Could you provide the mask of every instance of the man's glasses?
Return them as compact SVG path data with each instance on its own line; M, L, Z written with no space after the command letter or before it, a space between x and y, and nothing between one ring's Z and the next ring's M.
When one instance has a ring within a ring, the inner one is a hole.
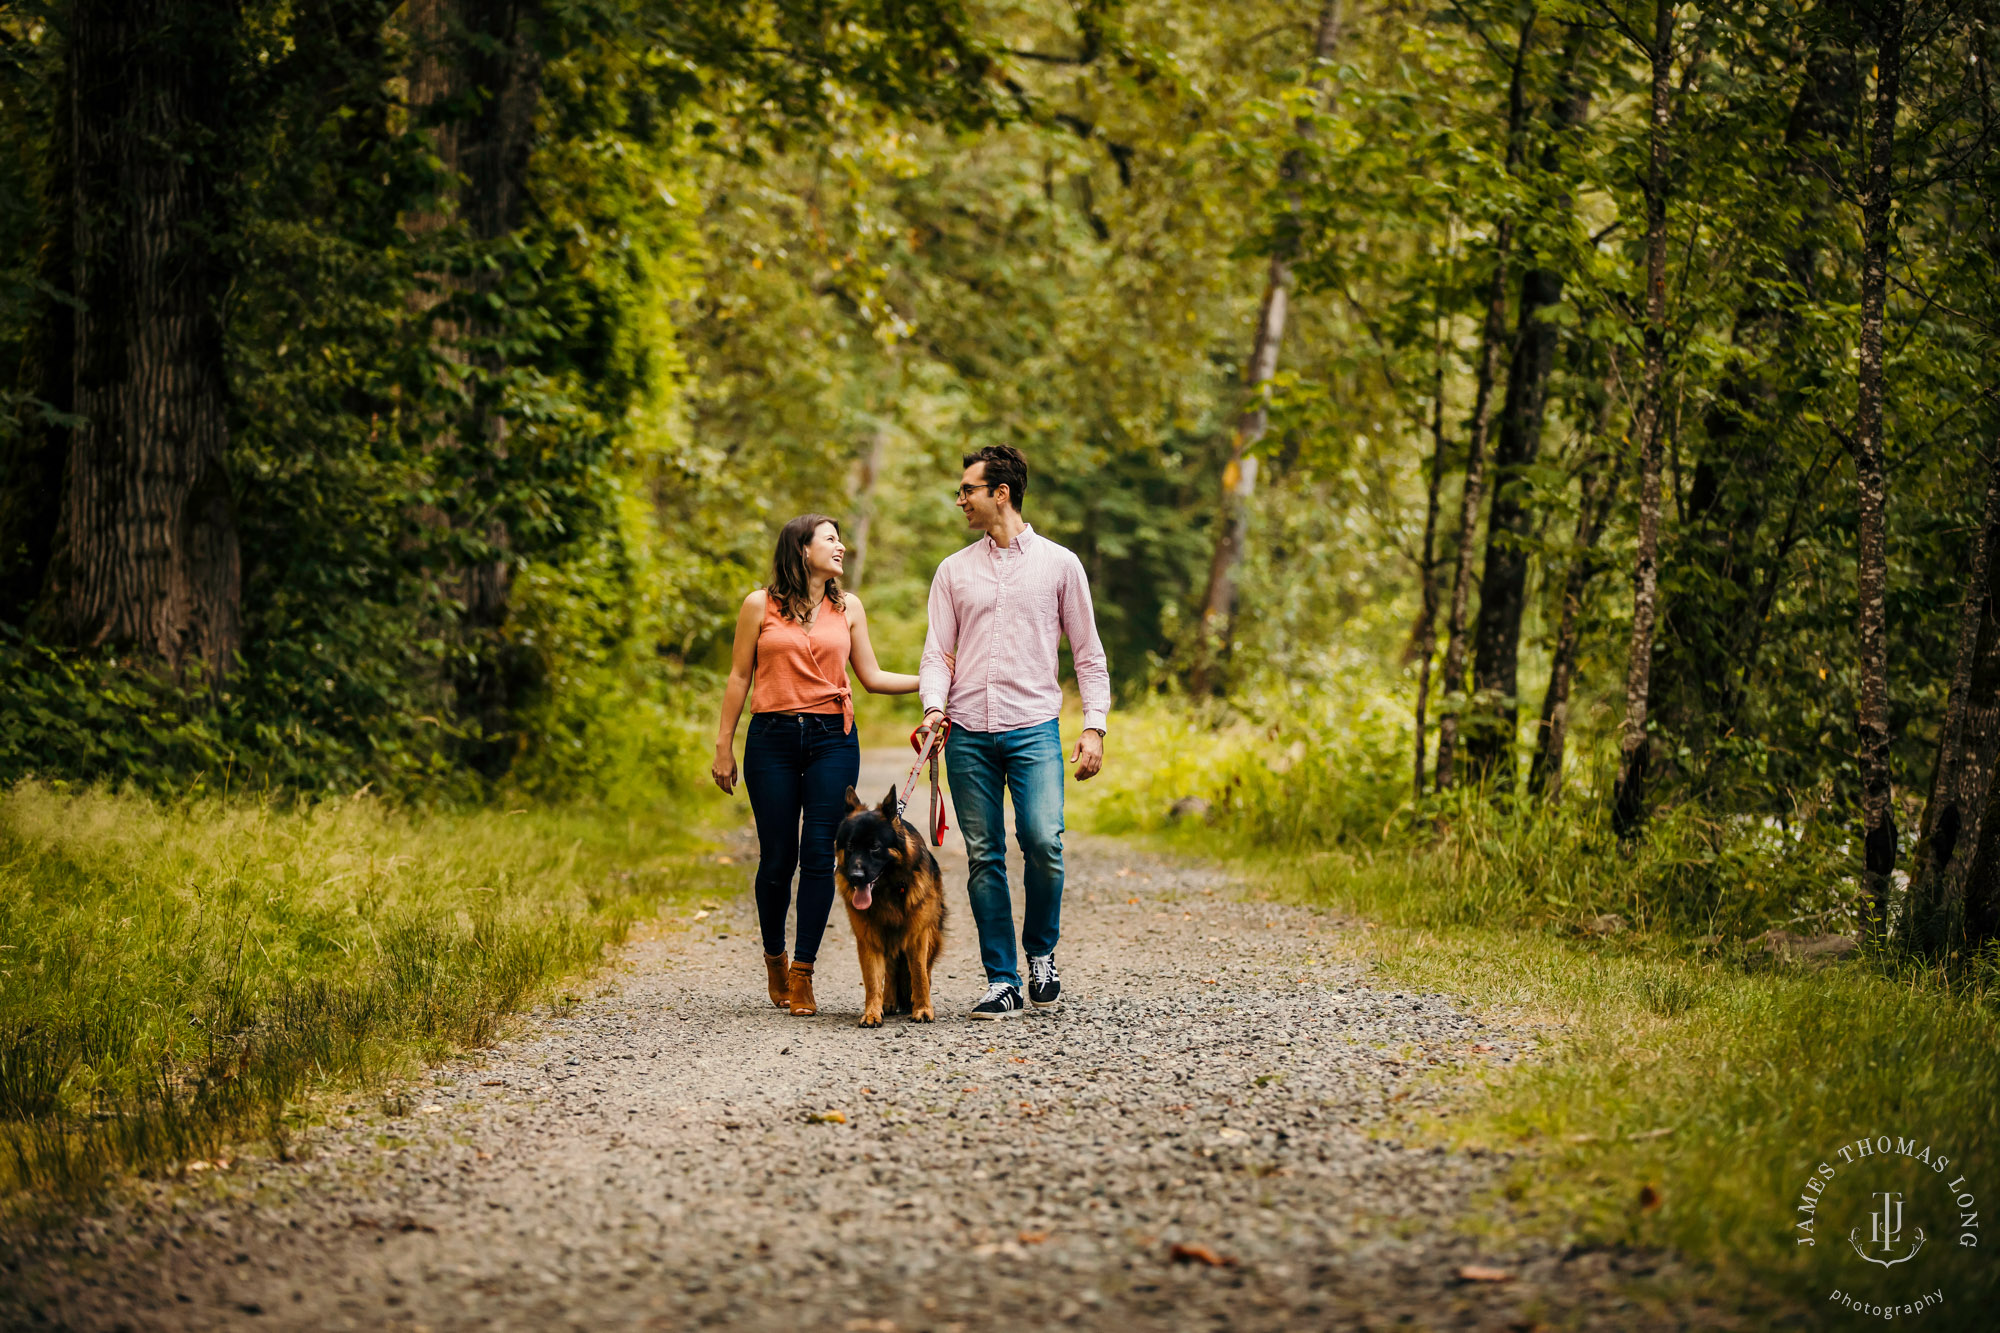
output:
M955 500L969 499L971 495L982 488L992 492L996 483L968 483L959 485L954 496Z

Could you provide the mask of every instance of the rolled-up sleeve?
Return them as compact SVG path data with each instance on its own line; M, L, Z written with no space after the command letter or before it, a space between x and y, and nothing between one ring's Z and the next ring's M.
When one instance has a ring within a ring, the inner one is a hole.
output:
M919 698L925 711L946 709L951 681L951 668L946 656L957 653L958 631L956 609L949 587L949 563L940 566L934 575L928 599L928 626L919 671Z
M1084 728L1105 731L1111 696L1107 658L1095 624L1093 604L1086 574L1080 561L1071 557L1061 590L1060 605L1062 629L1070 644L1078 688L1082 703Z

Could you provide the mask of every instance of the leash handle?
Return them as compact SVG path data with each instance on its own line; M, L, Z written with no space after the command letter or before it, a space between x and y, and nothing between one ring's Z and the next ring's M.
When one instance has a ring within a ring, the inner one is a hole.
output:
M930 787L932 839L934 847L942 846L945 832L949 829L940 785L939 764L941 745L932 749L929 760L929 783Z

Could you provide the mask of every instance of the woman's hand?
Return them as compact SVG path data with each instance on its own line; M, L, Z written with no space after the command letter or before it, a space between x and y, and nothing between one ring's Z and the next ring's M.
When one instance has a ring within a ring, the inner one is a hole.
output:
M733 747L719 745L711 769L711 775L717 786L726 794L732 794L738 779L738 769L733 753Z
M746 597L740 610L732 653L731 670L725 687L717 733L716 755L711 767L712 778L725 794L732 793L738 777L737 766L733 756L733 741L744 704L750 692L755 670L757 641L768 595L760 588Z

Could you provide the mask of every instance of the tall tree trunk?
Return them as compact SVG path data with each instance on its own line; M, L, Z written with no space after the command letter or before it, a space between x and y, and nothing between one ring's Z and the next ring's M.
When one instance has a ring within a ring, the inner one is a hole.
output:
M1419 659L1419 677L1415 705L1415 748L1413 793L1420 802L1425 790L1426 717L1435 653L1435 630L1438 605L1435 546L1441 476L1444 460L1444 358L1440 339L1433 385L1432 448L1427 477L1425 526L1420 564L1421 594L1420 614L1410 642L1411 654Z
M1250 504L1255 491L1259 460L1254 450L1269 426L1264 388L1275 374L1285 329L1292 279L1290 263L1297 246L1295 228L1282 228L1267 263L1266 287L1244 379L1249 398L1232 431L1231 455L1222 477L1222 500L1201 622L1201 635L1189 684L1195 694L1211 693L1222 685L1220 663L1233 636L1237 572L1247 544ZM1342 0L1324 0L1315 33L1314 58L1321 62L1332 57L1339 37ZM1281 182L1290 192L1304 167L1303 153L1295 148L1287 152L1280 171ZM1324 94L1324 82L1315 76L1312 87Z
M1797 519L1816 502L1817 466L1786 476L1789 453L1778 445L1774 423L1797 418L1804 389L1792 368L1817 293L1824 226L1835 210L1833 150L1846 146L1858 107L1858 74L1853 50L1828 44L1810 50L1785 130L1784 205L1798 209L1785 245L1776 256L1755 266L1731 327L1732 350L1719 386L1703 412L1702 446L1691 473L1687 504L1690 535L1675 551L1703 589L1704 615L1679 618L1658 644L1653 711L1690 746L1696 765L1718 756L1716 743L1736 733L1755 678L1769 603L1797 538ZM1767 531L1776 501L1790 511L1776 533Z
M1274 253L1267 262L1267 282L1245 380L1252 399L1233 427L1231 456L1222 476L1223 503L1204 602L1201 648L1190 687L1198 694L1211 693L1221 685L1220 662L1233 638L1237 572L1247 543L1250 508L1260 461L1252 451L1266 431L1269 417L1263 390L1275 373L1288 310L1291 275L1286 258Z
M176 668L198 661L217 674L230 670L242 646L240 553L226 457L228 437L221 303L230 275L214 238L224 233L230 81L241 24L235 5L180 0L76 0L70 11L66 114L71 185L67 202L73 294L71 407L80 421L69 437L42 605L55 634L77 645L126 647Z
M1530 531L1533 519L1525 473L1538 456L1545 415L1548 384L1558 348L1559 332L1545 316L1561 300L1565 281L1561 271L1535 266L1522 275L1516 334L1493 458L1493 483L1473 650L1473 696L1466 721L1465 750L1468 763L1479 776L1497 775L1510 788L1518 730L1518 673L1519 641L1527 581ZM1586 113L1590 95L1579 79L1578 67L1585 52L1588 29L1577 23L1566 32L1562 84L1549 105L1549 133L1541 163L1544 173L1560 172L1564 141ZM1549 225L1563 226L1571 203L1566 193L1555 198Z
M498 243L522 227L528 198L525 179L540 96L541 57L536 45L541 0L411 0L406 13L415 48L410 84L410 105L436 147L447 183L440 213L411 219L413 231L432 231L458 220L474 243ZM513 709L536 675L534 657L508 636L514 540L503 519L494 514L496 481L509 450L498 355L482 346L498 331L478 315L478 296L497 285L501 267L488 263L473 278L439 274L434 332L439 355L468 368L469 396L442 430L438 444L440 465L461 507L449 520L462 531L458 544L478 553L459 569L458 625L466 650L453 656L460 715L479 729L467 759L491 777L503 773L517 750L511 734Z
M1449 789L1456 782L1457 742L1460 716L1465 706L1464 687L1468 651L1467 618L1470 593L1472 551L1476 542L1486 445L1490 426L1492 389L1497 375L1499 353L1506 334L1506 298L1514 220L1503 216L1496 226L1494 268L1488 287L1469 436L1466 472L1459 508L1458 541L1449 614L1446 653L1442 676L1446 704L1440 720L1435 780L1437 791ZM1524 112L1522 75L1535 21L1532 13L1520 26L1510 83L1505 165L1510 172L1518 165Z
M1903 14L1901 0L1877 0L1877 85L1863 209L1863 257L1855 445L1858 511L1858 718L1864 858L1863 884L1870 901L1873 930L1886 931L1887 894L1897 855L1889 760L1886 618L1886 487L1883 432L1883 334L1888 256L1892 235L1892 164L1900 85Z
M1648 165L1645 178L1647 290L1643 365L1640 398L1631 435L1640 455L1638 538L1634 575L1634 609L1626 685L1626 708L1613 807L1613 828L1621 838L1635 835L1646 819L1645 788L1650 747L1646 733L1654 629L1657 612L1657 558L1662 496L1662 452L1659 427L1665 360L1665 283L1668 175L1668 134L1671 124L1671 74L1675 18L1671 0L1656 0L1654 32L1649 53L1652 73Z
M844 565L843 586L852 591L859 591L864 570L870 559L869 547L875 514L877 485L887 460L889 432L886 426L878 424L872 434L868 451L857 461L853 505L853 517L848 541L849 549Z
M1982 523L1973 538L1956 658L1929 796L1914 857L1915 875L1910 891L1906 937L1916 949L1936 959L1976 949L1995 935L2000 898L2000 740L2000 581L1996 581L1995 551L2000 549L2000 447L1995 447Z
M1574 677L1580 634L1582 597L1599 567L1595 551L1615 488L1615 469L1600 455L1587 459L1582 470L1580 505L1574 535L1574 551L1566 569L1560 596L1559 621L1553 649L1550 675L1541 710L1536 747L1530 768L1529 789L1552 804L1560 802L1567 731L1569 697Z

